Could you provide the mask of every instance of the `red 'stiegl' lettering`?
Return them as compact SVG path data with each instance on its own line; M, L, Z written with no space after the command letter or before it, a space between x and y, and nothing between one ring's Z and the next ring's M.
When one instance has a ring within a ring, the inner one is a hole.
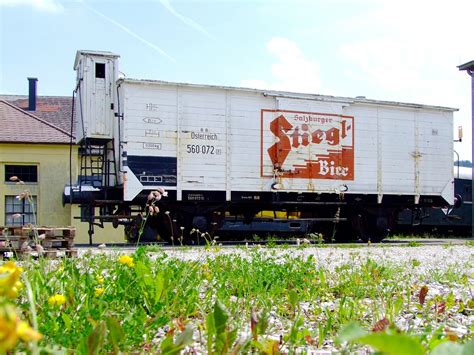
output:
M268 149L268 153L271 159L274 166L280 166L283 164L291 150L291 146L289 137L285 134L293 127L282 114L274 120L270 124L270 131L280 140Z
M300 116L299 112L262 110L262 130L266 111L270 115L276 112L281 113L270 121L266 121L274 138L274 143L266 150L274 168L282 169L281 173L283 177L301 178L332 179L353 180L354 176L353 125L353 117L331 114L306 113ZM298 154L291 156L291 161L285 162L292 151ZM315 145L317 149L311 149L310 145ZM308 150L301 150L300 148L308 148Z

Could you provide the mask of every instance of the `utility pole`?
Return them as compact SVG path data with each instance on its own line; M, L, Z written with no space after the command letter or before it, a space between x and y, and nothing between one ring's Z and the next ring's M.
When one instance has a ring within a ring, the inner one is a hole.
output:
M473 150L474 146L474 60L469 62L468 62L457 67L461 71L466 71L471 77L471 82L472 112L472 121L471 119L472 127L472 134L471 139L473 144L472 147ZM474 191L472 181L471 179L471 191L472 197L471 201L474 200ZM472 225L471 226L471 231L472 237L474 240L474 229ZM474 222L474 209L472 209L472 222L470 223Z

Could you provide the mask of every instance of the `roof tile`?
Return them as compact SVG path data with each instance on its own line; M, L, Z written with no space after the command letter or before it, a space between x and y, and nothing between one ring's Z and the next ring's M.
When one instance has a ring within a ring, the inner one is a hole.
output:
M29 112L27 112L12 104L0 99L0 125L2 128L0 131L0 142L19 143L70 143L70 134L65 130Z
M0 95L0 100L4 100L54 125L70 133L71 126L72 97L60 96L37 96L37 106L35 111L27 111L28 107L28 95ZM73 135L75 136L75 115L74 113L73 126Z

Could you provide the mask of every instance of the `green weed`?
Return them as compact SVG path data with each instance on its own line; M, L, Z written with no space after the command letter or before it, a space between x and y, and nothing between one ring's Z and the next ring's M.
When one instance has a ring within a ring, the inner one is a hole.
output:
M372 328L379 320L386 319L390 324L409 311L435 327L400 334L399 341L423 337L422 349L430 349L427 344L434 338L438 337L437 328L447 324L453 314L470 311L472 304L470 293L471 277L465 273L465 265L456 265L443 270L433 269L426 275L412 277L412 269L421 263L415 259L403 264L378 261L352 250L349 259L332 269L315 255L303 256L287 251L283 253L263 248L242 248L235 254L216 254L212 247L208 251L188 249L185 253L204 253L191 261L171 257L158 246L144 246L129 255L90 254L76 259L50 260L42 259L23 262L24 275L31 286L31 295L22 294L17 305L22 319L34 319L29 300L36 302L35 316L39 331L45 336L38 344L40 350L58 349L65 353L130 353L138 350L151 353L177 353L193 347L197 338L202 350L211 353L266 352L297 352L302 347L320 347L327 341L334 341L349 322L359 319L363 328ZM462 293L430 295L428 288L424 296L420 297L420 283L431 281L461 287ZM344 350L347 345L367 344L376 347L375 339L350 337L340 343L339 349ZM384 334L376 341L392 342L391 333ZM64 302L51 302L50 298L55 295L64 296ZM19 344L15 352L28 351L27 344ZM464 341L473 336L470 330L460 341ZM282 338L275 341L274 332ZM276 321L281 325L277 329L274 325ZM242 338L236 334L249 334Z

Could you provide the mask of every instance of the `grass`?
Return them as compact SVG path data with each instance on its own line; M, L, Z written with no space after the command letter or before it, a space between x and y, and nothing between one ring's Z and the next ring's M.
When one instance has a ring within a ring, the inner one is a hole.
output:
M37 345L42 352L77 353L134 352L140 349L147 352L170 352L197 347L209 353L245 352L274 350L292 352L299 348L321 347L328 342L334 342L346 325L357 318L364 329L370 329L379 321L386 318L393 329L404 314L410 313L427 325L420 328L409 326L405 329L408 335L423 339L420 345L426 347L439 327L443 327L441 337L446 339L451 317L474 307L470 287L472 276L465 274L466 265L451 266L445 270L432 270L429 275L414 276L412 270L421 264L415 258L403 264L376 261L353 252L351 260L331 268L313 256L304 257L289 251L281 253L275 248L242 248L236 253L219 254L211 247L197 260L181 260L169 256L161 248L141 247L127 258L117 255L91 254L78 259L48 260L44 259L24 261L22 278L31 285L31 298L38 304L35 310L38 330L44 337ZM455 285L462 290L454 297L452 293L429 295L421 303L418 296L423 278L449 286ZM33 316L26 292L22 293L16 303L22 318L32 320ZM54 295L64 295L64 304L51 303L50 298ZM28 343L19 343L16 351L30 350ZM457 341L464 342L472 336L472 328ZM347 341L337 345L342 351L351 345ZM443 312L438 311L442 303L444 308ZM191 254L199 251L190 249Z
M238 253L217 253L222 250L209 235L194 230L197 242L205 241L205 253L201 258L190 261L170 257L159 245L140 247L131 255L90 254L77 259L50 260L42 258L21 262L22 269L12 262L0 263L0 354L8 351L49 354L85 353L90 354L135 352L176 354L184 350L215 354L248 352L275 353L279 352L292 353L323 347L327 343L335 343L339 351L350 351L355 346L368 345L380 351L402 353L407 349L412 353L423 354L427 351L472 353L472 324L459 336L449 328L453 317L472 314L474 303L471 287L472 276L465 273L469 265L452 265L443 269L434 269L424 276L412 272L423 263L415 258L402 265L378 261L354 251L349 253L351 260L330 268L330 262L320 262L312 255L304 257L295 252L311 247L307 241L290 251L288 245L277 249L276 238L270 238L265 248L240 248ZM456 288L457 292L429 294L429 287L419 284L430 281ZM155 205L163 193L157 191L149 196L146 216L159 212ZM400 333L405 314L413 315L423 326L408 323ZM310 235L309 240L320 247L328 247L322 241L322 235ZM27 198L34 212L33 201L26 190L18 197ZM408 247L421 246L418 242L410 241ZM350 248L363 246L347 244L339 247ZM190 247L181 252L199 253ZM143 223L139 232L137 245L143 232ZM37 245L39 238L36 232L34 240ZM466 343L463 348L454 342ZM254 242L261 239L255 234ZM470 240L465 246L473 246ZM355 318L360 324L352 323Z
M460 238L460 235L443 233L439 233L435 231L433 232L426 232L413 234L397 233L389 235L386 239L393 239L397 240L412 239L414 238L419 239L456 239ZM464 236L464 238L469 238L469 236Z

